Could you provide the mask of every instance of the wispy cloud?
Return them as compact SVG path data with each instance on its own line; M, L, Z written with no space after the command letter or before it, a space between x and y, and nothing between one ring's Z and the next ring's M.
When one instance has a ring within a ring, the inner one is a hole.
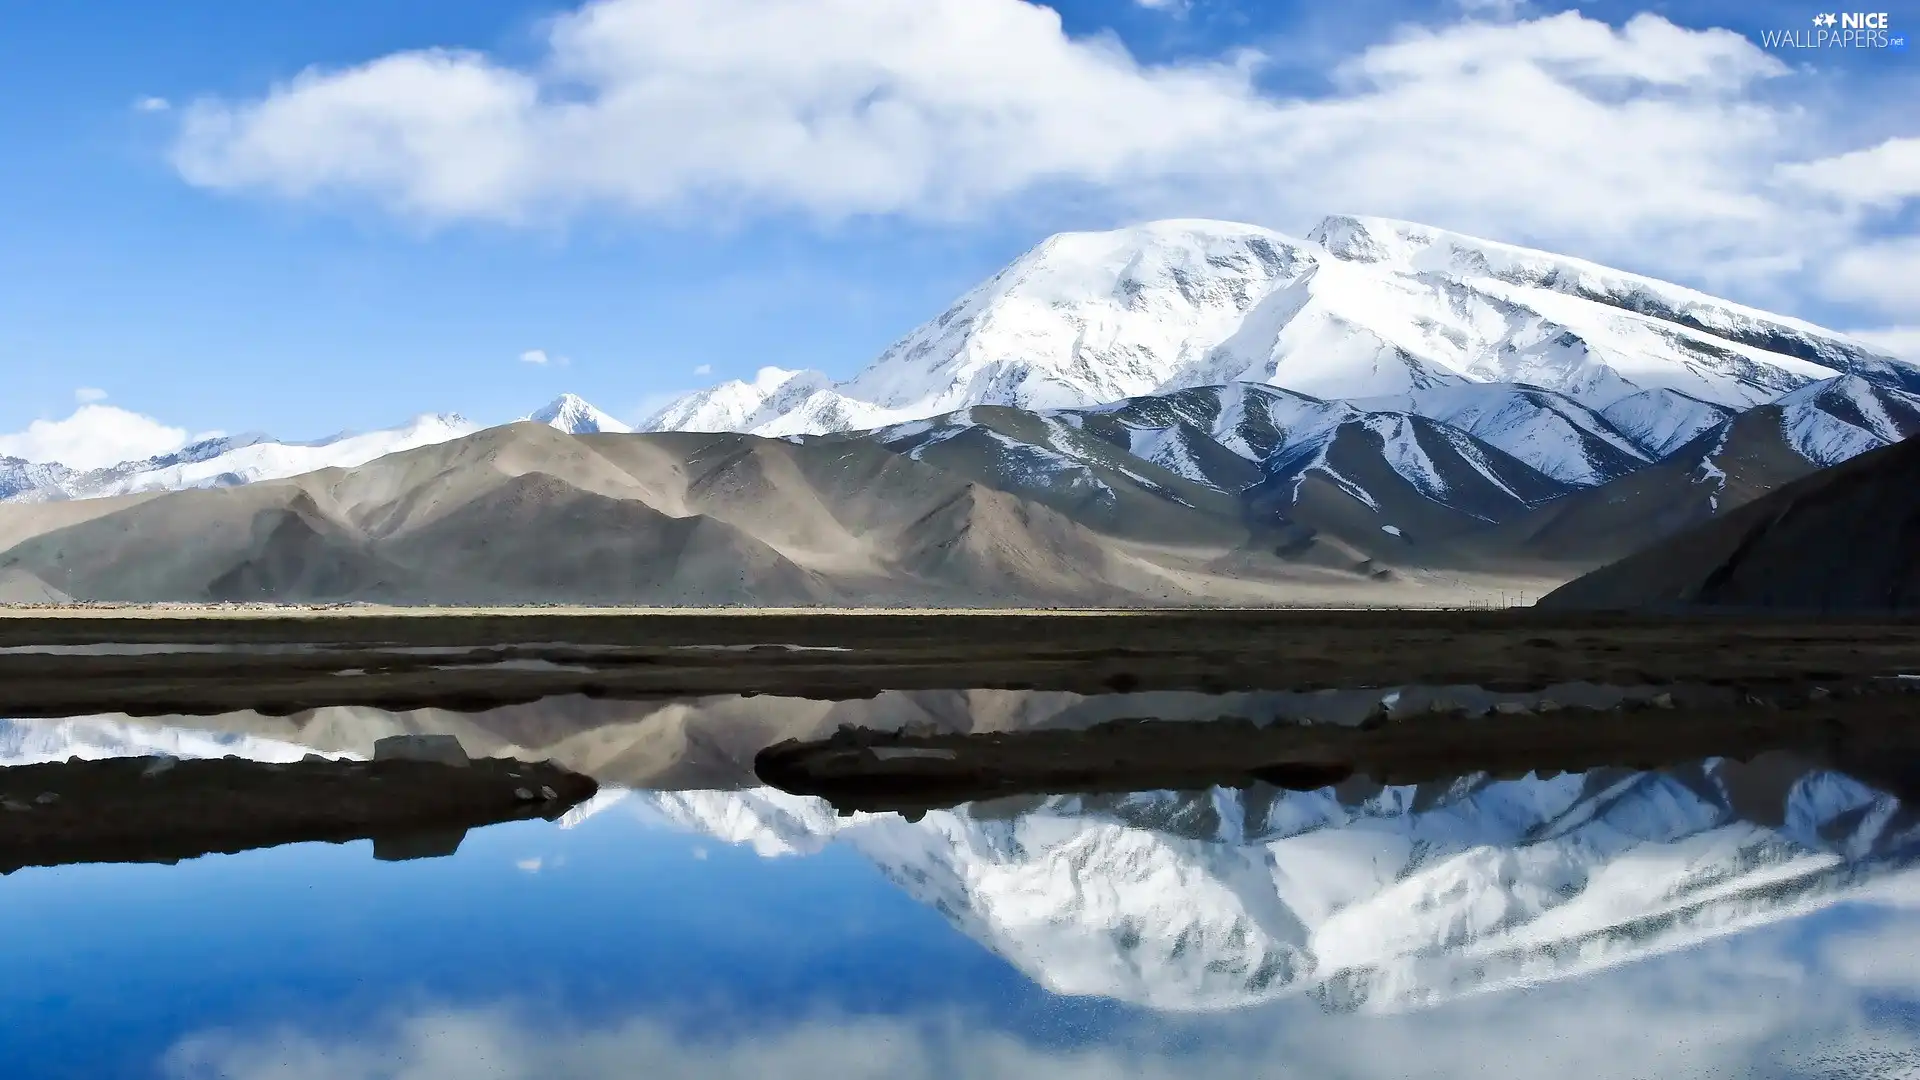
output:
M712 374L713 369L711 364L700 364L693 368L692 373L697 376L707 376Z
M530 349L522 352L518 357L521 362L537 366L566 366L569 362L567 357L551 354L542 349Z
M79 404L89 404L103 401L109 396L105 390L93 387L79 387L74 392L74 397Z
M150 113L164 112L171 110L171 104L166 98L155 96L148 96L137 99L133 106L136 111Z

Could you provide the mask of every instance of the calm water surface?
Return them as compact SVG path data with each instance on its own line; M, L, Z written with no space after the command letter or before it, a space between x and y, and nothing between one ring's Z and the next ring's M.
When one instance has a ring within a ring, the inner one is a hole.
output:
M821 804L768 790L609 791L565 819L476 829L453 857L381 864L367 843L302 845L167 865L26 869L0 879L0 1075L15 1077L457 1078L766 1077L1185 1077L1920 1076L1920 821L1894 797L1837 774L1773 759L1665 770L1290 794L1266 790L982 804L907 822L893 815L839 819ZM7 760L113 751L99 723L0 725ZM178 750L280 756L297 746L147 727L146 741Z

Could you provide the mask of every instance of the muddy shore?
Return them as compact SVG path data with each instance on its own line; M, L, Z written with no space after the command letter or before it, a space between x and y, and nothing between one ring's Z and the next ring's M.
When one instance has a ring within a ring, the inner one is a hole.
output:
M1555 708L1475 715L1453 712L1387 719L1383 714L1359 726L1284 723L1264 726L1233 718L1201 722L1121 719L1087 729L956 735L916 735L844 728L827 740L782 742L757 754L754 771L763 782L794 794L824 797L842 811L896 811L909 814L1001 797L1269 786L1302 791L1353 783L1373 785L1448 781L1478 772L1505 778L1616 767L1647 770L1718 757L1748 760L1765 753L1786 752L1840 769L1903 797L1920 797L1920 680L1878 680L1783 693L1747 693L1732 707L1689 708L1641 701L1619 709Z
M146 757L0 767L0 874L26 867L92 862L168 862L300 842L374 840L376 858L395 859L451 854L469 828L534 817L556 817L596 793L596 781L558 766L503 758L474 760L467 767L404 759L373 762L318 759L281 764L231 758L188 760Z
M246 709L280 716L328 705L476 710L569 694L621 699L767 694L833 700L865 698L887 689L1031 689L1075 692L1289 690L1417 684L1468 684L1519 692L1574 681L1627 685L1678 683L1791 684L1920 671L1920 619L1721 616L1688 618L1521 611L1202 611L1118 613L556 613L279 616L165 612L128 617L13 615L0 620L0 716L29 717L111 712L202 715Z

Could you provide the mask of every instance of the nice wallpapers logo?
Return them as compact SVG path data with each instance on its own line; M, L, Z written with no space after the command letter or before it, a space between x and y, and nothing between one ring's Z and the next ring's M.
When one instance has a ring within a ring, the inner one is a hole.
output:
M1812 15L1810 29L1800 28L1762 31L1762 45L1770 49L1881 49L1893 51L1906 51L1908 40L1906 32L1892 30L1887 12L1828 12Z

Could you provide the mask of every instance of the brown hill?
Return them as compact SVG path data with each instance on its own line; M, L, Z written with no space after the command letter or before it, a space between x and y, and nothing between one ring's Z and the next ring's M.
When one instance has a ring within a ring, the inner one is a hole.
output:
M1686 607L1759 608L1807 610L1909 610L1920 608L1920 438L1909 438L1790 483L1715 520L1572 581L1541 599L1542 607L1601 609Z
M1135 496L1116 518L1114 506L1032 498L865 440L775 440L737 434L572 435L525 422L382 458L362 466L240 486L70 503L0 505L2 601L64 596L85 601L368 601L451 604L545 603L716 604L1012 604L1460 602L1494 590L1448 581L1383 580L1368 568L1301 564L1252 541L1253 532L1215 509ZM1148 529L1123 527L1150 514L1191 517L1185 534L1163 521Z

